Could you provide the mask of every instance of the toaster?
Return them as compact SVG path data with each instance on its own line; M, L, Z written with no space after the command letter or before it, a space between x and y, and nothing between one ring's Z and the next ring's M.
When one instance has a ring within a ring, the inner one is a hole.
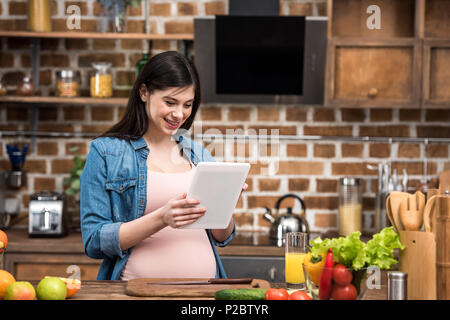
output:
M31 195L29 205L29 225L28 229L29 237L61 237L67 235L68 231L68 218L66 210L66 199L62 194L48 191L43 191Z

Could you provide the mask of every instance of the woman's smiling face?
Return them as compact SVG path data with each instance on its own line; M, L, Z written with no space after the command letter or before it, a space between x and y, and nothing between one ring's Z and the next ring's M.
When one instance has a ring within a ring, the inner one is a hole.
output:
M145 95L146 99L146 111L149 118L149 126L154 129L169 135L173 135L184 122L188 119L191 114L195 95L194 86L168 88L165 90L155 90L151 92L146 91Z

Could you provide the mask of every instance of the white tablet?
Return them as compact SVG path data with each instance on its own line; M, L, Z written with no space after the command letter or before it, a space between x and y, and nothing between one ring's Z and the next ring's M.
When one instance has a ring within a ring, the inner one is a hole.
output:
M250 168L250 164L246 163L207 162L200 162L197 166L192 181L187 193L187 197L198 199L200 202L199 206L206 208L205 215L193 223L182 227L188 229L225 229L229 223L237 203Z

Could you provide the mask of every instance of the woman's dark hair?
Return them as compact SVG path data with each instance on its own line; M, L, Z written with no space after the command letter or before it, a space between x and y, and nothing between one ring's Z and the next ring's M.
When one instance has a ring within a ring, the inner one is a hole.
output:
M115 137L128 140L141 138L147 132L149 124L148 117L146 112L145 103L141 100L140 93L141 84L145 84L149 92L156 90L164 90L170 87L184 87L193 85L195 93L191 114L188 119L184 122L180 128L187 130L191 127L200 103L200 86L198 74L194 65L183 55L175 51L167 51L154 56L148 61L135 81L133 86L123 118L116 124L98 137Z

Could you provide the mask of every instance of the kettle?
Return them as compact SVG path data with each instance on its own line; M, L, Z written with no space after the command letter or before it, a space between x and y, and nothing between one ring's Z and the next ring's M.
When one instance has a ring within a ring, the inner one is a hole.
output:
M271 227L269 236L271 240L276 241L278 247L284 245L285 234L289 232L300 232L309 233L309 226L307 221L305 217L305 213L306 209L304 202L300 197L294 194L286 194L278 199L275 206L276 211L274 216L269 208L265 207L266 211L263 216L267 221L271 222ZM277 215L280 208L281 202L285 199L291 197L297 199L300 203L303 211L300 215L296 215L292 213L292 207L287 207L287 214Z

